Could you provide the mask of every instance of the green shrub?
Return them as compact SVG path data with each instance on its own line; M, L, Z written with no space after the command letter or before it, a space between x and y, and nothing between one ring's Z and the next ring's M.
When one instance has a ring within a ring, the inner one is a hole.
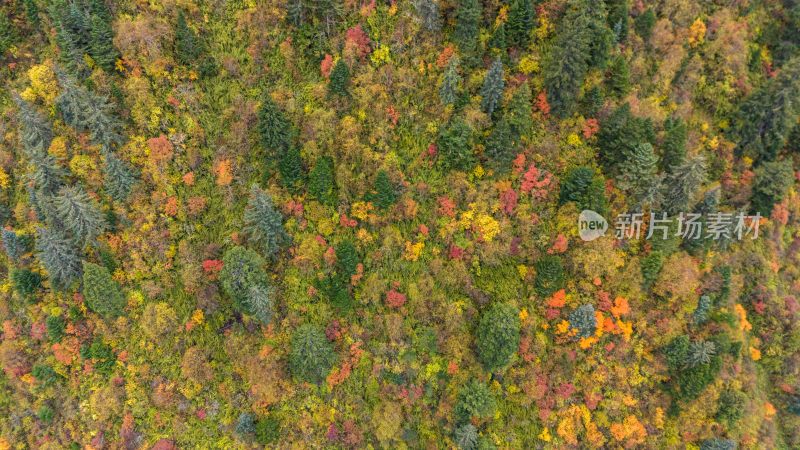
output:
M721 393L718 402L718 407L714 417L717 422L727 422L729 426L733 426L736 422L744 416L746 399L748 397L740 391L727 390Z
M11 274L11 278L14 290L22 296L27 297L35 293L39 288L41 284L42 278L39 274L26 269L14 269Z
M66 322L64 318L60 316L49 316L46 320L46 327L48 332L48 336L52 341L57 342L61 342L64 332L66 326Z
M655 250L641 260L641 272L645 285L650 285L657 278L663 263L663 252Z
M686 335L681 335L674 338L662 349L662 353L664 354L667 364L670 370L675 371L683 367L690 343L690 338Z
M564 281L564 272L561 258L555 255L547 255L535 264L536 275L534 283L534 288L537 293L542 296L549 296L562 288Z
M486 384L477 380L473 379L461 387L458 392L454 409L454 415L458 424L465 424L470 422L472 418L478 418L482 419L494 417L496 407L496 400Z
M112 279L108 269L89 262L83 261L83 294L87 305L94 311L102 316L114 318L122 314L127 302L116 281Z
M477 342L477 357L487 371L492 372L506 367L512 360L513 355L519 350L520 338L519 329L520 325L519 312L514 306L500 303L495 303L490 309L483 314L476 332Z
M260 444L267 445L276 442L280 436L280 425L273 417L268 417L258 421L255 426L255 441Z
M292 374L302 381L319 384L325 379L337 360L337 356L331 344L327 339L323 330L310 324L306 324L297 329L292 336L289 355L289 361Z
M42 422L49 423L53 421L55 415L55 411L51 408L45 405L39 407L37 412L37 416Z
M62 376L55 372L53 368L48 365L40 364L36 364L33 368L31 373L34 379L41 383L42 386L48 386L54 384L62 379Z

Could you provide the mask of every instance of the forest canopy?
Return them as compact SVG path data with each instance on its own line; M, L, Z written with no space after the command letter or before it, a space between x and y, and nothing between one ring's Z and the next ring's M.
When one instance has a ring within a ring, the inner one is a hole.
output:
M800 140L800 3L796 0L677 1L583 0L209 0L191 1L7 0L0 10L0 449L345 448L573 449L584 448L800 448Z

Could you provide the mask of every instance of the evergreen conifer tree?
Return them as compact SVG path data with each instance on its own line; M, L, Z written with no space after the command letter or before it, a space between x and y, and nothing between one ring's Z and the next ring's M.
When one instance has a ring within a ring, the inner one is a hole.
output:
M24 247L22 241L17 235L15 231L2 228L0 228L0 236L2 239L2 243L8 257L13 261L17 261L24 253Z
M53 203L59 218L66 228L73 236L79 245L89 245L104 231L107 226L104 215L95 201L90 198L81 187L65 186L59 190L58 195L53 198Z
M348 90L350 75L350 71L343 59L339 59L339 60L331 72L329 79L329 97L335 94L341 97L346 97L349 95Z
M670 217L686 210L699 188L706 179L706 164L704 159L700 154L685 161L679 166L674 169L665 179L663 196L665 200L663 209Z
M652 7L651 7L635 18L634 23L634 28L637 34L645 41L649 40L652 35L652 31L657 19L656 18L655 12Z
M614 33L615 41L619 42L623 41L627 38L629 25L629 18L630 0L606 0L605 3L608 10L607 22L609 27Z
M106 71L110 72L114 69L114 65L119 56L118 52L113 45L113 32L110 24L108 23L100 16L94 15L91 20L91 30L90 32L91 40L89 52L95 62Z
M312 198L316 198L321 204L332 205L335 201L335 189L332 163L330 158L326 157L319 157L316 162L309 175L308 191Z
M299 150L292 145L285 153L279 162L278 168L281 177L281 181L284 187L293 192L297 189L299 183L303 177L303 161Z
M747 156L757 161L774 161L800 117L800 80L800 56L789 60L784 64L776 77L769 80L760 88L750 95L741 105L736 114L732 134L738 141L736 152L737 156Z
M504 70L502 61L498 57L493 63L486 75L480 91L482 98L481 104L483 111L492 116L499 103L504 87Z
M445 71L442 75L442 77L438 90L440 98L445 105L454 104L458 98L458 90L461 79L458 68L459 63L459 59L456 55L452 55L449 60Z
M51 123L43 115L39 113L31 103L21 98L16 92L12 92L12 99L19 110L17 117L21 125L20 140L25 150L32 151L45 151L49 148L53 138L53 131Z
M385 209L393 205L396 200L396 195L392 186L389 180L388 175L385 170L379 170L378 174L377 174L374 187L376 203L381 209Z
M350 240L345 238L337 246L335 251L337 258L337 270L342 277L347 281L352 275L356 274L358 263L359 265L359 256L357 251Z
M578 331L576 337L581 338L585 338L594 335L597 327L597 321L594 308L592 304L585 304L577 308L569 315L568 320L570 329L577 329Z
M244 219L245 225L243 229L249 236L252 242L260 248L266 256L273 256L284 242L289 238L283 226L281 214L275 208L272 199L269 194L262 190L254 183L251 188L249 201L244 213Z
M492 130L486 143L485 148L485 152L490 164L494 167L499 169L507 166L513 158L516 153L517 147L512 145L511 127L509 123L508 115L506 112Z
M592 168L588 167L578 167L570 170L560 184L559 202L562 204L568 202L574 202L578 211L588 209L596 212L602 215L606 211L607 205L607 199L605 195L606 186L603 178L596 174Z
M191 66L195 64L202 52L201 43L194 30L189 28L183 11L179 10L177 18L175 33L175 51L177 60L181 64Z
M459 53L469 65L476 64L481 55L480 48L479 32L480 18L482 12L481 3L477 0L466 0L458 2L455 13L456 21L453 35L453 39L458 48Z
M760 213L762 217L770 217L775 204L780 203L785 197L788 190L793 184L793 173L791 161L783 160L762 164L755 172L755 177L752 190L752 195L750 201L750 211Z
M653 185L656 181L657 164L658 160L655 155L653 146L646 142L637 145L623 157L620 167L621 176L617 183L622 190L627 190L635 201L640 201L646 194L650 192Z
M245 307L245 313L254 317L265 326L269 325L271 319L273 314L274 302L274 289L268 286L262 285L253 285L248 288L247 294L243 303Z
M630 91L630 84L629 80L630 76L630 71L624 55L622 54L617 54L612 60L609 70L608 87L612 95L617 98L622 98Z
M513 0L508 15L508 23L506 29L506 43L509 45L524 48L530 43L530 35L533 28L534 11L531 0Z
M499 56L505 54L507 46L506 28L504 23L500 22L495 28L493 34L487 42L487 48L497 50L491 54L497 54Z
M667 118L664 124L665 135L661 145L662 149L662 157L660 161L660 170L669 172L684 161L687 150L686 146L687 132L687 125L679 118Z
M456 402L453 409L453 413L458 424L466 424L471 422L473 418L488 418L494 416L496 409L496 399L487 385L479 380L473 379L460 386L456 398Z
M53 287L61 289L65 289L74 281L79 279L82 273L81 260L70 241L59 233L53 230L47 228L37 227L36 251L36 255L49 275L50 282Z
M474 162L472 143L472 128L459 117L456 117L447 128L441 129L439 137L439 160L446 170L468 170Z
M288 149L291 144L293 136L292 126L288 119L269 95L265 95L259 108L258 113L258 121L257 130L263 147L272 154L278 157L282 157Z
M109 24L112 22L113 18L112 14L106 4L104 0L90 0L88 8L89 12L92 16L96 16L101 18L105 22Z
M123 161L112 152L107 150L102 153L103 157L103 168L105 181L104 184L107 194L115 201L120 202L124 202L127 198L136 181L136 175L131 167Z
M226 251L223 257L223 266L219 275L220 283L225 293L233 299L235 310L248 314L247 299L250 288L254 286L269 287L269 280L264 268L267 262L253 250L246 249L240 246L236 246Z

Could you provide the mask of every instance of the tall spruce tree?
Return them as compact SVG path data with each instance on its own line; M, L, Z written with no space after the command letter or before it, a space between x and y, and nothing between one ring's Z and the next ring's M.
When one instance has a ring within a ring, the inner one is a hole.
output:
M73 246L68 239L55 230L40 227L35 230L37 235L35 247L36 247L36 256L48 273L50 281L52 286L58 289L64 289L80 278L82 273L81 259Z
M499 169L507 166L516 153L516 147L512 145L511 127L508 118L508 114L504 114L492 130L485 144L485 154L490 165L495 168Z
M88 11L93 16L97 16L110 25L113 19L113 15L107 6L104 0L89 0Z
M662 156L660 162L660 170L669 172L684 161L686 155L687 125L679 118L667 118L664 124L664 137L661 145L662 151Z
M18 236L15 231L2 228L0 228L0 237L2 237L2 243L8 257L13 261L17 262L24 252L24 246L21 239Z
M446 170L460 170L464 171L470 169L474 162L472 143L472 138L473 130L462 118L456 117L452 121L448 127L440 130L438 145L439 149L439 161Z
M226 251L222 258L223 266L219 275L220 283L225 293L233 299L233 305L235 310L246 314L250 314L247 304L251 286L269 287L268 273L263 269L267 262L254 251L240 246L236 246Z
M627 152L624 156L620 166L620 170L621 176L618 181L618 186L622 189L628 191L633 200L637 202L642 201L653 189L654 183L657 181L656 176L658 159L655 155L654 150L651 144L645 142L634 146L631 151Z
M747 156L757 161L772 161L776 159L780 150L800 118L800 56L787 61L780 69L777 76L769 80L746 99L741 105L736 115L732 130L733 138L738 139L736 150L737 156Z
M531 32L533 28L534 12L531 0L512 0L508 16L508 20L506 30L506 43L511 46L515 46L523 48L527 47L531 40Z
M607 208L607 199L605 195L606 185L602 177L596 173L591 167L579 167L569 170L560 183L559 203L562 204L569 202L574 202L578 211L588 209L603 215Z
M359 265L359 256L357 251L351 241L345 238L337 246L335 251L337 259L337 270L344 280L350 280L351 276L356 274L358 263Z
M107 268L83 260L83 295L87 305L90 309L102 316L108 318L116 318L122 314L126 305L125 297L116 281L112 279L111 275Z
M278 167L281 178L281 182L289 191L293 192L297 190L299 183L303 177L303 162L302 157L298 148L294 146L291 146L280 159Z
M248 289L244 302L245 309L244 313L254 317L265 326L269 325L274 312L274 299L275 293L273 288L265 285L251 285Z
M452 55L449 60L440 82L438 92L440 98L445 105L454 104L458 98L458 91L461 80L458 67L460 60L457 55Z
M750 210L754 212L760 213L762 217L770 217L772 211L775 204L782 202L789 188L793 185L793 173L791 161L782 160L780 161L768 162L763 164L756 169L750 202Z
M600 124L600 129L597 134L598 153L600 161L607 170L616 171L626 156L634 152L634 148L641 143L655 144L655 133L650 119L644 119L632 116L629 103L625 103L617 108L605 119Z
M111 151L107 150L102 152L103 159L104 185L106 192L114 201L121 202L125 201L137 180L134 170Z
M332 161L329 157L319 157L316 162L309 175L308 191L311 196L316 199L322 204L331 205L335 202L335 188L333 172Z
M568 10L564 17L562 30L556 37L554 44L545 60L543 74L544 78L543 83L552 112L559 117L566 117L574 111L577 97L589 67L605 68L608 58L608 53L611 47L612 34L605 22L605 10L602 4L585 0L572 0L568 5Z
M39 190L46 195L50 195L57 191L64 183L64 178L69 173L59 163L55 156L45 151L40 150L38 151L32 151L27 154L30 163L34 169L31 173L30 178L34 186Z
M63 88L62 94L56 99L56 103L66 124L80 131L89 130L93 144L109 148L114 144L118 145L122 143L124 139L121 131L123 124L113 113L114 105L104 96L94 94L76 83L75 79L61 72L57 72Z
M588 28L588 20L585 13L574 12L576 7L572 6L571 11L563 21L567 21L564 30L557 35L554 44L545 60L543 71L543 86L546 92L547 100L551 107L551 111L557 116L562 117L570 115L574 109L575 101L588 69L588 36L583 30Z
M292 124L271 97L268 93L263 99L257 113L258 121L257 130L262 146L273 155L278 157L282 157L291 144L293 136Z
M379 208L384 209L388 208L394 204L396 200L396 195L387 174L386 170L379 170L376 177L374 186L375 196L374 194L375 202Z
M189 27L183 11L179 10L178 13L175 34L175 52L177 60L181 64L189 66L193 66L197 61L202 52L202 45L194 30Z
M615 42L619 42L623 41L627 38L629 26L629 18L630 0L606 0L605 3L608 11L607 20L608 25L614 34Z
M110 24L100 16L94 15L91 19L91 29L90 33L91 41L89 48L89 53L94 61L107 72L111 72L114 68L114 64L119 57L119 54L113 44L113 31Z
M481 104L483 111L490 115L493 114L499 103L504 87L504 71L503 64L499 56L491 66L485 77L480 91L482 98Z
M463 57L465 62L470 65L476 64L482 55L480 50L481 44L479 38L479 31L480 19L482 11L481 3L477 0L464 0L459 2L455 10L456 20L453 35L453 39L457 46L459 54Z
M25 149L38 151L42 150L46 151L49 147L54 136L52 126L49 120L39 113L31 103L21 98L16 92L12 92L12 99L18 109L18 113L17 117L21 125L20 141Z
M505 28L505 24L501 21L495 28L490 38L487 42L487 48L492 50L492 55L500 56L505 55L507 47L507 40Z
M607 84L609 90L612 96L616 98L622 98L630 91L630 84L629 80L630 76L630 71L626 60L624 54L617 54L612 60L608 73Z
M260 248L266 256L273 256L284 242L288 241L288 235L283 226L281 214L275 208L272 199L269 194L260 188L254 183L251 188L249 201L244 213L244 219L245 225L243 229L249 236L252 242Z
M339 59L330 74L328 87L329 89L329 97L335 94L341 97L346 97L349 95L348 90L350 75L350 70L343 59Z
M90 198L82 188L74 186L63 186L52 200L59 218L66 228L72 235L79 245L88 245L94 242L97 236L103 232L106 228L105 216L95 201Z
M670 217L686 210L695 196L700 187L706 180L706 163L704 159L700 154L685 161L679 166L674 169L665 179L663 196L665 200L663 209Z

